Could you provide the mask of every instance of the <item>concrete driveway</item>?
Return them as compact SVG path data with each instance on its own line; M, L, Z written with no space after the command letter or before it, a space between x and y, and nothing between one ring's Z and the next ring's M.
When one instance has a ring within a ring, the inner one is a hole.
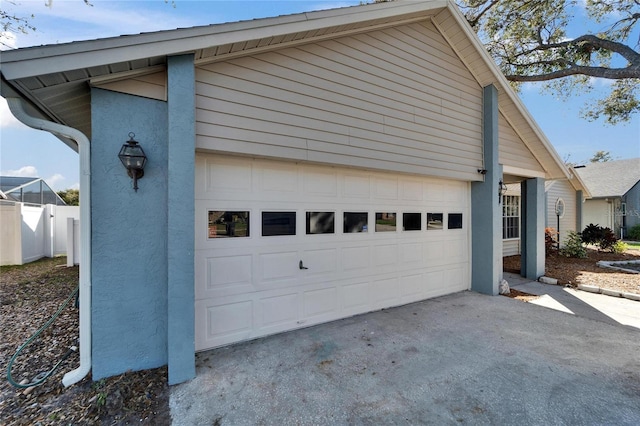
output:
M170 403L174 425L324 425L493 424L584 425L593 424L640 425L640 330L626 325L573 315L504 297L490 297L468 291L401 307L372 313L203 353L197 354L197 377L190 382L172 387Z

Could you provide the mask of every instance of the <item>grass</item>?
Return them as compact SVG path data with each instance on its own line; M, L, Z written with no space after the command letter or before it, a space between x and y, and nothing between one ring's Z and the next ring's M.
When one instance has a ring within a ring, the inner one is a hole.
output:
M628 248L638 250L640 250L640 242L638 241L624 241L628 246Z

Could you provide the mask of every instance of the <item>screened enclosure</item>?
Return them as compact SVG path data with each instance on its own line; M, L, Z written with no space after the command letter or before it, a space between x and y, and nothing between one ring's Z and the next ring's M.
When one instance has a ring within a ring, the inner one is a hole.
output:
M11 201L34 205L44 205L48 204L59 205L67 205L48 184L42 178L26 177L0 176L0 190L6 200Z

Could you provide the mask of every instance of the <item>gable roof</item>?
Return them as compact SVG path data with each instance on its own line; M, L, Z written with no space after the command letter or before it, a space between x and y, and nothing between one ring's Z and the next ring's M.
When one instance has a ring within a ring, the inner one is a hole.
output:
M640 181L640 158L595 163L591 163L584 166L578 166L574 168L575 171L585 183L594 198L620 197L627 193L630 189Z
M20 97L30 102L29 114L75 128L91 137L90 103L90 85L155 73L165 69L167 56L193 52L196 65L225 60L235 57L371 31L429 19L439 31L482 87L494 84L498 90L499 109L536 159L544 168L547 179L570 178L570 174L550 143L537 125L453 2L444 0L425 1L396 1L238 22L156 32L55 45L27 48L4 52L0 69L2 76L2 96L7 97ZM75 142L63 139L68 145L77 150Z

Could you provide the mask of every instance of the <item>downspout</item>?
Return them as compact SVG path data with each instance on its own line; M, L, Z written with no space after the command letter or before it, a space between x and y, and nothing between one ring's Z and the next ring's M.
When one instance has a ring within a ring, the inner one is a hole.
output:
M74 140L78 145L78 150L80 158L80 192L81 196L80 209L80 262L79 287L79 341L80 365L77 369L67 372L61 381L65 387L75 384L84 378L91 369L91 235L90 190L90 143L88 138L78 130L64 125L33 117L26 113L21 98L7 98L8 105L12 113L19 121L32 128L45 131Z

